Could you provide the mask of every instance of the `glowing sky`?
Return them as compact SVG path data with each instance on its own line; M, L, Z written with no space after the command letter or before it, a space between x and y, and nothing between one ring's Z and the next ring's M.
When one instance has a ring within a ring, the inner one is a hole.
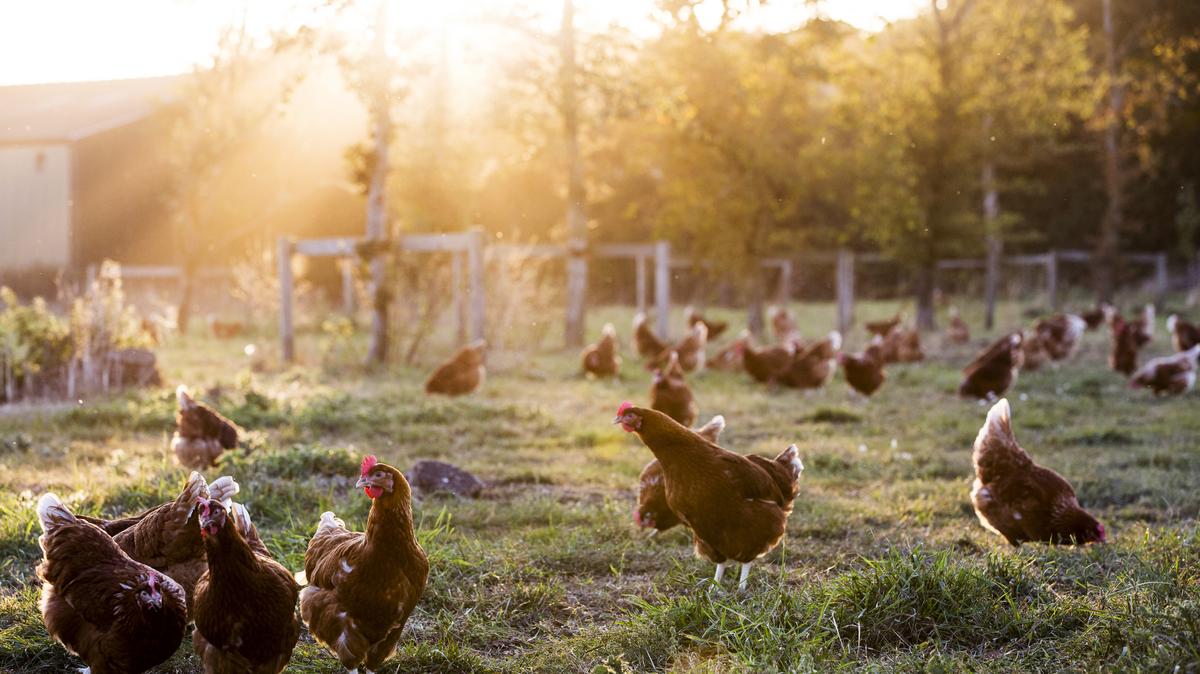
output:
M181 73L204 61L212 51L218 30L245 15L248 25L263 31L295 20L297 7L311 3L295 0L0 0L0 84L124 78ZM827 15L873 31L891 20L910 17L925 3L921 0L825 0L821 10ZM580 25L603 26L616 21L640 33L654 29L649 17L653 0L576 0ZM515 0L391 0L396 19L418 24L434 24L443 16L463 16L512 5ZM812 13L801 0L773 0L744 19L745 25L768 30L786 30L799 24ZM523 0L522 4L555 19L559 14L562 0Z

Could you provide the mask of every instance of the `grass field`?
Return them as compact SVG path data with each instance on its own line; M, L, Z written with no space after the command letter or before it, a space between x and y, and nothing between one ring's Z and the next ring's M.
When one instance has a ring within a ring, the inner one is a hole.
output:
M769 391L742 374L707 372L692 380L703 418L722 412L729 421L723 445L743 453L775 454L795 441L806 467L785 543L754 567L748 592L708 592L713 566L693 557L689 537L681 529L647 540L630 522L637 474L652 455L637 440L609 423L620 400L645 401L648 379L627 353L621 381L597 382L578 377L575 353L491 353L488 383L481 393L461 400L429 399L420 392L424 368L371 374L333 364L274 368L252 373L240 342L177 337L161 352L167 387L104 400L0 410L0 672L61 672L81 664L46 636L37 610L35 498L53 489L82 512L115 516L172 498L187 477L168 450L176 382L221 389L212 401L249 431L250 452L228 455L217 474L233 474L243 487L241 495L278 560L297 571L321 510L334 509L353 528L362 528L370 502L352 486L363 453L405 469L419 457L449 460L478 474L491 485L479 501L432 498L414 504L421 541L432 562L429 584L388 672L870 671L1200 671L1199 393L1164 401L1130 389L1104 365L1107 334L1091 333L1076 360L1021 377L1011 397L1017 437L1036 459L1069 477L1083 502L1110 530L1110 544L1080 549L1027 545L1015 550L979 526L968 502L971 445L986 409L955 397L959 369L979 345L942 351L931 336L928 363L890 368L888 384L868 403L852 400L841 377L819 392ZM336 661L304 634L288 671L339 672ZM199 672L188 640L158 672ZM592 315L589 327L595 334L608 317L626 334L630 312L611 308ZM828 325L833 309L819 306L803 324ZM1169 349L1161 328L1146 356Z

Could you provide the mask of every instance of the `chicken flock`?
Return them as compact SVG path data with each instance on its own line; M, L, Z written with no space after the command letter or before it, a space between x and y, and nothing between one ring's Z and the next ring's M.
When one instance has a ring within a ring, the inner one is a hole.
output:
M43 559L36 572L43 583L41 609L47 632L83 661L89 674L147 671L173 656L192 624L191 643L206 672L282 672L304 628L350 673L377 671L394 651L428 580L430 564L414 533L411 487L403 472L368 455L361 463L355 485L371 502L364 529L356 532L332 512L321 513L305 554L303 571L294 574L272 557L238 496L242 488L231 475L207 482L201 472L220 464L221 455L240 446L242 428L178 387L176 429L170 444L180 464L194 470L175 499L128 518L105 520L73 513L54 493L43 494L36 505ZM857 354L843 351L843 336L835 331L808 342L787 309L773 309L770 322L775 342L762 346L745 330L708 358L708 343L730 327L687 309L687 333L676 343L660 338L640 312L633 321L632 344L651 377L645 407L622 401L612 422L636 437L653 456L639 477L633 524L654 534L680 526L690 530L696 555L716 565L715 588L732 562L740 564L739 590L746 589L752 564L782 543L805 466L794 443L773 457L736 453L721 446L726 417L718 415L697 429L697 399L688 380L707 369L744 370L751 379L772 388L816 389L828 385L839 366L854 397L868 398L886 385L888 364L923 361L922 336L899 315L864 325L871 338ZM1200 328L1173 314L1166 322L1176 353L1139 364L1139 351L1154 337L1154 307L1129 320L1107 304L1079 315L1059 313L997 338L964 367L958 394L992 404L973 446L974 483L968 496L981 525L1013 545L1031 542L1080 545L1107 541L1106 527L1084 509L1066 478L1038 464L1017 442L1007 393L1022 372L1072 358L1085 332L1107 324L1111 335L1110 367L1155 395L1180 395L1194 388L1200 352ZM428 394L459 396L475 391L486 381L485 344L479 341L464 347L432 374L425 387ZM593 378L621 377L622 361L616 328L610 323L581 355L581 371ZM944 341L961 345L971 342L968 325L952 310Z

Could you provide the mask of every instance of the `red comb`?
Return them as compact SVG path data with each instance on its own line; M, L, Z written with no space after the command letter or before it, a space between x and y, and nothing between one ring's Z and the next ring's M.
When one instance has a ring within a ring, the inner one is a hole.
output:
M633 407L633 404L629 401L623 401L620 405L617 414L619 416L623 415L626 411Z
M374 455L368 455L364 457L361 466L361 475L364 476L374 468L378 463L378 458Z

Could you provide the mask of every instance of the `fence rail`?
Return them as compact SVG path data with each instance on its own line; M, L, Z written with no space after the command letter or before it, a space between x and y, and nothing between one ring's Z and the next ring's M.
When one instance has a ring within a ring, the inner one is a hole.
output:
M450 252L459 340L483 338L485 314L484 275L485 260L526 256L551 259L572 257L566 245L489 243L485 246L482 230L477 228L458 233L407 235L387 245L393 252ZM593 246L581 257L633 259L636 272L636 302L639 311L645 311L649 302L649 264L654 264L654 298L656 329L664 339L669 339L672 269L716 267L711 263L673 254L669 241L640 244L606 244ZM857 253L843 249L835 251L812 251L789 257L763 258L760 268L778 270L776 301L783 305L791 300L793 275L806 265L834 265L838 329L846 333L854 324L856 265L892 261L879 253ZM368 240L354 237L298 240L282 237L278 241L281 303L280 326L284 359L294 360L294 282L290 265L293 255L354 258ZM1094 254L1081 250L1056 250L1041 254L1002 257L1004 267L1042 267L1045 271L1046 296L1049 307L1060 309L1058 283L1060 263L1091 263ZM1136 253L1123 255L1125 262L1153 265L1155 294L1161 305L1169 284L1166 253ZM981 258L944 259L937 263L937 271L986 269L986 261ZM345 310L353 311L351 264L342 265Z

